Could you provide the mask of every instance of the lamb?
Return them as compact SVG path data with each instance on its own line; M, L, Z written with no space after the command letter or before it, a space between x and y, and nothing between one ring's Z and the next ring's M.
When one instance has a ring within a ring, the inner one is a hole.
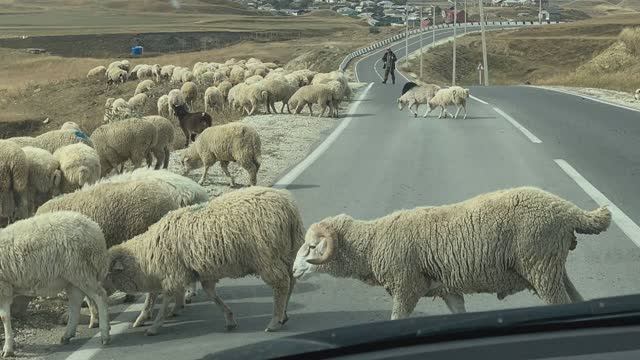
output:
M64 193L72 192L86 185L92 184L99 180L101 175L101 171L100 158L97 151L93 148L82 143L78 143L65 146L58 149L52 154L59 164L62 174L61 191Z
M128 75L127 71L121 69L116 67L117 68L109 68L106 73L107 79L107 84L111 84L119 82L123 83L128 80Z
M173 109L179 120L180 126L186 138L186 146L189 146L193 136L202 133L204 130L212 125L212 118L207 112L197 113L192 113L188 112L185 105L180 106L174 106Z
M157 131L154 125L141 119L132 118L103 125L97 128L91 135L91 139L100 158L101 175L105 176L115 168L129 160L133 163L134 168L140 167L143 160L147 159L147 164L151 164L151 151L157 142Z
M106 76L107 68L104 66L98 66L88 71L86 78L96 78L98 79L103 78Z
M183 151L182 162L185 176L194 168L204 165L204 171L198 183L203 184L209 168L219 160L223 171L230 180L230 186L235 187L235 180L228 170L229 162L235 161L250 174L250 184L255 186L257 182L257 173L260 167L261 147L260 136L254 128L246 124L234 122L209 128L203 131L193 144Z
M213 109L217 108L220 110L222 110L224 103L224 97L221 91L216 87L212 86L207 88L204 95L204 100L205 112L209 112L209 109Z
M110 343L109 320L105 291L101 284L108 270L108 257L103 234L97 223L78 213L64 211L21 220L0 231L0 245L3 250L0 254L0 261L3 265L3 270L0 274L0 310L3 314L4 332L5 341L2 356L14 356L14 336L11 324L10 307L14 296L24 295L33 296L37 295L52 296L65 289L69 297L69 321L65 332L61 339L61 343L66 344L75 336L79 319L81 302L85 294L97 304L102 344Z
M137 169L132 172L111 177L72 193L52 199L39 208L37 214L42 214L59 211L74 211L84 214L98 223L104 232L107 247L113 246L144 232L152 224L158 221L169 211L185 206L206 202L208 198L206 190L191 180L166 170ZM156 295L149 295L146 307L134 325L139 327L148 316L150 301ZM95 323L91 319L90 326ZM114 207L114 202L120 206Z
M42 134L34 138L25 137L11 138L7 139L17 144L22 147L25 146L31 146L40 148L48 151L51 153L55 152L58 148L68 145L78 143L83 143L89 146L93 147L94 145L90 138L82 131L77 129L61 129L59 130L53 130Z
M401 210L380 218L368 221L358 220L344 214L327 218L310 226L305 243L299 250L293 273L298 279L310 272L324 272L341 277L354 277L370 285L383 286L393 298L392 320L409 316L420 298L426 296L438 296L443 298L452 312L465 312L463 294L482 293L496 293L500 299L525 289L534 290L543 301L550 304L560 304L583 300L566 274L565 263L569 252L577 244L574 232L582 234L597 234L606 230L611 223L611 213L605 206L592 211L584 211L572 203L546 191L533 187L519 187L481 194L467 200L449 205L421 207L409 210Z
M466 99L469 95L469 90L458 86L454 86L437 91L433 98L427 102L428 108L427 112L422 116L425 117L435 108L440 106L441 112L438 118L442 118L443 112L445 119L448 113L446 109L446 105L456 105L457 110L453 118L456 118L462 108L465 112L463 119L466 119L467 114L466 105Z
M316 84L312 85L307 85L302 87L295 92L289 100L288 106L295 109L295 114L299 114L306 104L309 108L310 113L309 116L313 116L312 108L312 104L318 104L321 108L322 111L318 117L324 113L327 107L329 107L330 114L334 113L333 105L334 101L334 94L330 88L323 84Z
M41 205L53 197L59 194L61 190L62 174L59 161L50 153L43 149L32 147L22 147L28 163L28 186L25 193L26 199L24 202L27 208L21 210L21 214L20 218L25 218L34 214L36 209ZM83 143L78 145L85 146Z
M151 123L156 127L157 133L157 140L155 146L152 147L151 151L156 159L155 170L159 169L162 167L166 169L169 165L170 149L174 140L174 126L169 120L161 116L154 115L152 116L146 116L142 118Z
M273 288L274 296L273 316L265 331L275 331L281 329L288 319L286 311L295 283L291 270L296 249L303 241L303 225L299 211L289 191L263 187L251 187L224 194L206 203L172 211L142 234L109 250L110 272L104 286L125 291L162 291L163 297L161 308L151 327L146 331L146 335L155 335L162 325L167 305L167 297L178 293L191 282L198 280L208 295L224 313L228 330L236 328L237 324L231 310L216 294L215 286L220 279L227 277L236 278L255 274ZM224 214L236 214L232 218Z
M420 104L427 104L435 95L441 88L437 85L431 84L427 84L425 85L413 87L406 92L400 97L397 99L398 109L401 110L408 104L408 108L414 115L416 118L418 114L417 112ZM415 105L415 111L411 108Z
M274 78L270 79L266 79L260 82L260 86L268 92L267 107L268 113L272 110L277 113L275 106L275 102L282 102L282 104L280 112L282 113L286 104L289 114L291 112L288 106L288 102L292 95L296 92L297 88L282 79Z
M139 94L148 92L149 90L155 86L154 80L148 79L140 82L137 86L134 93L134 96Z
M198 90L196 84L190 81L187 81L182 85L181 90L182 93L185 101L189 106L189 108L193 108L198 94Z
M8 219L9 224L17 217L23 217L19 210L28 208L28 204L24 202L27 199L25 195L29 182L29 163L25 153L20 146L13 142L8 140L0 140L0 217ZM24 200L16 205L17 197Z
M169 80L172 78L173 70L174 72L175 66L173 65L164 65L166 66L162 66L160 74L162 79Z
M148 100L148 96L144 93L140 93L130 98L127 103L128 103L128 107L131 111L131 114L138 116L139 116L143 115L144 111L144 109Z

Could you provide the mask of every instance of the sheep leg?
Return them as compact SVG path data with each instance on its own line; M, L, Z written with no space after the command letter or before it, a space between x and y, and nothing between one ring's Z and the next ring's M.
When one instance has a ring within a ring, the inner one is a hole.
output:
M273 307L273 316L264 332L270 332L280 330L286 321L286 311L287 301L289 297L291 280L291 276L287 267L284 263L279 269L271 269L272 272L260 274L261 278L270 286L272 287L274 300Z
M80 290L74 286L70 286L65 290L67 290L68 302L68 310L69 318L67 322L67 326L64 334L60 341L63 344L67 344L71 338L75 337L77 328L79 321L81 305L84 298L84 294Z
M313 115L312 108L312 104L310 103L306 104L308 105L310 113L309 117L312 117Z
M563 276L563 281L565 288L565 289L569 296L572 302L577 303L575 302L580 302L584 301L583 297L581 295L577 290L574 285L569 278L568 275L565 269Z
M196 282L193 282L190 286L190 288L186 290L184 297L184 302L188 304L192 302L192 298L196 296L197 292Z
M461 109L461 106L457 105L456 106L456 110L457 108L455 115L454 114L454 119L457 119L457 117Z
M459 294L447 294L442 297L451 313L455 314L460 313L466 313L465 305L463 296Z
M165 151L167 150L164 146L163 148L157 149L154 150L154 155L156 159L156 163L154 169L157 170L161 168L166 161L165 160Z
M253 159L247 159L249 160L244 160L240 162L240 165L249 173L250 179L250 184L254 186L257 184L257 173L259 169L259 165L258 163L253 161Z
M178 291L175 296L174 299L175 303L171 310L167 316L170 317L176 317L180 315L184 307L185 303L185 291Z
M426 112L424 113L423 118L426 118L427 116L433 109L431 106L431 105L428 104L427 107L428 107Z
M162 299L161 306L152 325L145 333L148 336L152 336L157 334L159 329L163 324L168 305L169 294L163 291L162 295Z
M181 128L186 138L186 146L188 147L189 144L191 139L190 132L186 128L182 127Z
M97 306L98 310L100 333L101 331L102 344L106 345L110 343L110 337L109 333L110 329L109 320L108 308L106 299L107 297L105 289L98 283L94 284L96 285L90 284L92 285L87 284L86 286L82 287L77 286L81 291L87 295L90 299L94 301Z
M550 268L546 260L544 264L541 262L525 269L525 278L532 286L542 300L548 304L568 304L572 302L565 288L565 284L563 280L565 271L563 267ZM559 263L560 259L552 259L557 263Z
M14 356L14 336L12 328L10 310L12 301L11 296L12 294L8 294L10 297L4 299L0 306L0 319L3 321L5 342L3 348L2 357L7 357Z
M169 147L165 147L163 150L164 154L164 161L163 168L166 169L167 169L169 164L170 158L170 151Z
M466 119L467 115L467 111L466 106L465 104L462 104L462 106L464 110L464 115L463 119Z
M414 117L417 117L418 113L417 112L417 107L415 112L412 108L413 108L413 107L416 103L413 99L409 105L408 110L409 108L410 112L414 114Z
M203 174L202 175L198 182L201 186L203 184L207 176L207 175L209 168L212 165L206 164L204 164Z
M221 161L221 167L224 173L230 180L230 186L233 187L235 186L235 180L233 176L230 173L228 169L229 162L227 161Z
M275 106L275 102L270 102L270 104L269 104L271 107L274 113L278 113ZM281 111L282 113L282 110Z
M232 330L237 327L237 323L235 319L232 311L215 292L215 286L217 281L212 280L206 281L200 280L201 284L204 290L207 294L222 311L224 313L226 325L225 326L227 330Z
M86 299L90 315L90 318L88 327L90 328L94 328L98 327L98 321L97 305L91 299L87 298Z
M143 326L145 321L150 318L151 318L151 314L153 309L154 304L157 298L157 293L147 293L143 307L143 308L133 324L132 327L139 327Z

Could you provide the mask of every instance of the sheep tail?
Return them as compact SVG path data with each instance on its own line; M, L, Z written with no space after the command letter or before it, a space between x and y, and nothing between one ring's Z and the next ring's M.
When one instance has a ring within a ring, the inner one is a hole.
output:
M575 231L580 234L598 234L608 229L610 225L612 216L610 210L605 206L603 206L591 211L577 210L579 211L576 218Z

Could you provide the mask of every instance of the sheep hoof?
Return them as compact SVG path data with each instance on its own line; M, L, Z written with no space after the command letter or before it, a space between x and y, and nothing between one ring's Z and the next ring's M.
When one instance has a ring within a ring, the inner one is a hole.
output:
M230 323L232 324L227 324L226 323L225 328L227 331L231 331L237 328L237 323Z
M153 328L150 328L146 330L145 335L148 336L154 336L158 334L158 332L157 330Z
M417 116L417 114L414 114L414 118L418 117Z
M141 321L136 321L133 323L132 328L143 327L144 325L144 320L139 320Z
M14 355L15 355L13 350L5 350L7 351L3 351L2 356L3 358L10 357L14 357Z
M68 313L66 312L60 316L58 321L60 325L67 325L68 321Z
M106 336L108 337L103 337L101 342L103 346L109 345L111 341L110 336Z
M66 345L64 344L69 344L70 342L71 337L68 338L63 336L60 341L60 344Z
M192 299L193 298L189 297L185 299L185 304L190 304L192 303Z

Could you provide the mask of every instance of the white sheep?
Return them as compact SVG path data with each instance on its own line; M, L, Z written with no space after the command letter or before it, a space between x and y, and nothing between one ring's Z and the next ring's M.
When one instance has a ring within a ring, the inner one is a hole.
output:
M9 140L0 140L0 218L6 218L10 224L14 219L23 217L26 215L20 211L28 209L26 192L29 184L29 162L24 152L19 145Z
M438 90L434 96L427 103L428 109L424 116L425 117L434 109L437 107L441 107L439 118L445 117L446 119L448 113L445 106L452 105L456 105L457 110L453 118L457 118L458 115L461 109L464 109L464 115L463 119L466 119L467 114L466 105L466 100L469 96L469 90L458 86L454 86L447 88Z
M241 66L237 65L234 65L231 69L230 73L229 74L229 79L232 84L238 84L243 82L244 80L244 73L245 69Z
M49 152L43 149L32 147L23 147L22 150L24 151L28 164L29 173L28 186L25 192L27 199L23 204L27 206L22 211L20 218L25 218L34 214L36 209L41 205L53 197L59 194L61 190L61 184L63 175L61 170L59 161ZM83 143L78 145L86 146Z
M127 100L120 98L116 99L108 98L105 107L104 121L107 122L119 121L128 118L132 117L134 115L134 111L129 104ZM140 101L139 99L135 101Z
M182 152L182 161L185 176L194 168L204 165L203 173L199 181L200 184L204 183L209 168L219 161L223 171L230 180L230 185L235 187L235 180L228 170L228 162L236 162L250 174L250 184L255 186L257 182L257 176L261 163L261 142L260 137L256 130L249 125L237 122L206 128L187 149Z
M151 123L156 127L157 133L157 139L156 144L152 147L151 151L156 159L155 169L159 169L162 167L166 169L168 167L171 147L174 140L174 127L171 121L161 116L156 115L152 115L141 118Z
M291 96L288 103L289 107L295 109L295 114L299 114L306 104L308 107L310 112L309 117L313 116L312 107L313 104L317 104L321 107L321 111L318 117L325 113L327 107L329 107L329 113L334 115L335 111L333 108L334 98L334 92L325 84L314 84L312 85L307 85L300 88Z
M204 102L205 112L208 112L210 108L212 110L216 108L220 110L223 108L224 102L224 97L221 91L216 87L212 86L207 88L204 95Z
M133 115L142 116L144 112L145 107L148 100L148 95L144 93L140 93L128 99L128 107Z
M70 130L70 129L82 131L81 127L75 122L69 121L66 122L62 124L60 129L63 130Z
M91 78L99 78L97 79L105 78L107 70L108 69L104 66L98 66L88 71L86 78Z
M190 81L187 81L182 85L181 90L182 94L184 98L185 103L189 105L189 108L193 108L198 95L198 90L196 84Z
M149 90L155 86L155 85L154 81L150 79L146 79L146 80L141 81L137 86L134 93L134 96L139 94L148 92Z
M179 66L175 66L177 67L174 67L171 76L171 83L178 83L182 82L182 76L183 72L188 71L188 69Z
M170 80L174 71L175 67L174 65L164 65L166 66L162 66L160 74L161 74L161 78L166 80Z
M139 67L136 73L137 77L137 79L143 80L144 79L149 79L153 78L153 71L152 66L146 64Z
M640 88L638 89L636 89L635 93L634 91L634 96L635 100L636 100L640 101Z
M189 69L185 69L181 74L181 80L183 83L188 82L192 82L195 80L195 76L194 75Z
M81 142L89 146L93 147L94 145L90 138L81 130L73 128L74 129L64 129L48 131L34 138L25 137L13 138L7 139L21 146L32 146L47 150L51 153L55 152L60 147Z
M123 83L128 80L128 72L119 68L115 67L116 68L110 68L108 69L106 74L107 78L107 84L111 84L119 82Z
M222 94L225 99L228 99L228 95L230 91L233 86L230 81L224 80L217 85L218 89L220 90Z
M310 226L303 246L299 249L293 273L298 279L311 272L325 272L336 276L357 278L370 285L383 286L393 298L392 320L409 316L420 298L426 296L438 296L443 298L452 312L465 312L463 294L482 293L496 293L500 299L526 289L534 290L543 301L550 304L561 304L582 299L567 276L565 265L568 254L577 244L574 232L585 234L597 234L608 229L612 215L605 206L592 211L584 211L572 203L546 191L531 187L520 187L482 194L461 202L447 205L422 207L398 211L374 220L358 220L344 214L327 218Z
M288 102L292 95L296 92L298 88L285 81L283 78L271 78L261 81L261 85L268 93L268 102L267 109L269 113L271 109L276 113L275 102L283 102L280 110L281 114L284 110L285 104L289 113L291 113Z
M65 344L76 335L82 299L86 295L96 303L98 308L102 345L110 343L109 326L109 318L105 291L101 284L108 270L108 259L104 236L97 223L78 213L63 211L22 220L0 230L0 261L3 265L3 270L0 274L0 310L3 316L5 342L3 348L3 357L12 356L14 352L14 336L11 324L10 307L14 296L25 295L52 296L65 289L69 299L69 321L61 342Z
M101 175L101 171L100 158L97 151L93 148L82 143L78 143L64 146L58 149L53 153L53 157L58 161L63 177L61 187L62 192L66 193L71 192L86 185L92 184L99 180Z
M179 209L169 213L144 233L109 250L110 272L104 286L128 292L161 291L164 295L160 310L152 326L147 330L146 335L156 335L163 322L168 303L167 297L180 292L192 282L199 281L205 291L224 313L227 330L237 327L232 311L216 294L215 285L222 278L256 275L273 288L274 298L273 316L265 331L277 331L288 321L286 311L295 283L291 270L296 250L303 242L303 225L299 211L289 191L262 187L251 187L224 194L207 203Z
M408 105L409 111L415 115L413 116L417 118L419 106L422 104L427 104L435 95L441 88L437 85L431 84L424 84L426 85L416 86L410 89L397 99L398 109L402 111L404 107ZM412 109L415 105L415 111ZM424 116L425 118L428 111Z
M159 82L161 79L161 72L162 68L159 64L155 64L151 66L152 71L152 75L155 80L155 81Z
M158 115L159 115L168 119L170 119L175 116L173 115L169 105L169 96L167 95L163 95L158 99L157 104L157 109Z

